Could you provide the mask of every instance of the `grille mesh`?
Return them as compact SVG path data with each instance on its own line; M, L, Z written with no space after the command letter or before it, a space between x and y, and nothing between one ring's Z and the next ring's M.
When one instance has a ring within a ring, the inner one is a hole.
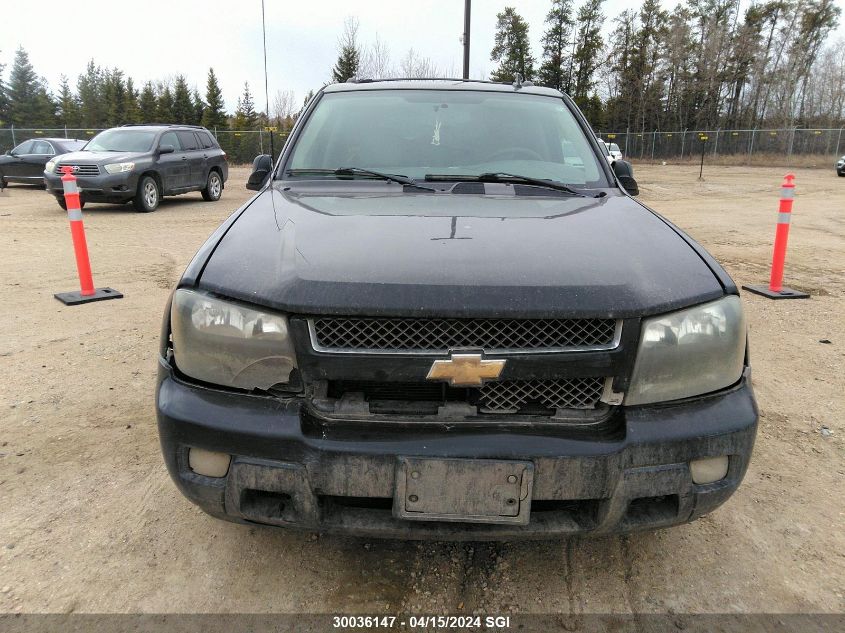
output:
M544 413L556 409L592 409L596 407L603 391L605 378L597 377L548 380L517 380L485 383L481 388L465 388L451 387L443 383L423 383L356 381L329 381L328 392L330 397L339 398L348 392L361 392L370 404L386 401L399 401L432 404L436 413L436 407L449 402L464 402L478 406L482 413Z
M75 167L78 169L72 173L77 176L92 176L99 175L100 171L98 165L94 164L84 164L60 163L55 167L55 173L62 174L62 168L66 166Z
M614 341L616 322L611 319L520 319L392 318L348 317L323 317L313 320L317 346L329 349L391 351L446 351L457 348L472 348L485 350L556 349L608 346Z
M596 406L602 394L604 383L604 378L577 378L573 379L488 382L480 388L479 406L483 409L495 412L517 412L532 405L547 409L590 409Z

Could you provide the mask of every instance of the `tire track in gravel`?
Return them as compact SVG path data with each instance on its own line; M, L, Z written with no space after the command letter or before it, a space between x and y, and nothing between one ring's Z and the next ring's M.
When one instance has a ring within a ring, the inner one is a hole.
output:
M639 613L642 602L634 576L634 564L630 541L630 537L626 534L619 538L619 544L623 570L623 596L633 617L633 622L634 630L639 632L644 630L643 622Z
M475 541L461 544L462 553L461 578L456 599L462 607L460 611L467 614L484 614L502 609L502 602L508 603L513 599L512 595L499 599L494 595L498 584L499 565L505 556L507 545L499 542L481 543Z

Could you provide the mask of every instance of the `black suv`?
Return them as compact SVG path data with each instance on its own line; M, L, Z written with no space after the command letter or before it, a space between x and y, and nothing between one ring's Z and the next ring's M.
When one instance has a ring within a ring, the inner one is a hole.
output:
M696 519L723 503L737 488L749 462L758 421L746 351L746 327L737 286L709 254L681 230L630 196L638 192L629 162L608 163L587 121L570 98L554 90L526 85L437 80L335 84L319 91L298 121L274 168L268 155L257 159L249 186L260 191L215 231L188 267L173 294L163 328L156 406L164 459L181 492L214 516L242 522L395 537L495 539L595 533L663 527Z
M158 206L162 196L200 191L205 201L215 201L219 199L228 176L228 165L225 153L210 132L201 126L175 125L129 125L105 130L90 140L82 150L63 155L47 163L44 173L45 186L56 198L60 206L65 207L61 177L63 167L70 166L77 179L83 205L87 202L121 203L132 202L138 212L153 212Z

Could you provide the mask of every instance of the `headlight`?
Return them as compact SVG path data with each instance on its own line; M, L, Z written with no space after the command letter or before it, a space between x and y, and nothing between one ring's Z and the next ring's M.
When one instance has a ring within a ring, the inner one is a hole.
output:
M46 163L45 168L45 172L53 173L56 165L56 160L50 160Z
M284 316L256 310L189 290L179 289L174 296L171 311L172 340L176 366L185 374L198 380L225 386L247 389L267 389L276 384L288 382L291 371L297 366L287 320Z
M113 174L132 171L134 169L135 163L133 162L125 162L121 163L117 163L107 164L104 167L109 174Z
M746 336L746 326L739 296L729 296L720 300L643 321L640 341L630 386L624 401L625 405L637 405L695 396L727 387L737 382L743 371Z

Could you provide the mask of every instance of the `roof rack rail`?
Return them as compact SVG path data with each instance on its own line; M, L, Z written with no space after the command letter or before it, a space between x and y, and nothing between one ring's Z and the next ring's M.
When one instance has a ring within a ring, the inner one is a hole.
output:
M350 78L346 83L364 83L387 82L401 82L424 81L449 81L469 83L479 83L501 85L510 85L510 82L500 82L478 79L471 79L451 77L395 77L393 78Z
M205 129L202 125L185 124L171 123L161 123L151 122L149 123L131 123L123 124L119 127L179 127L199 129Z

